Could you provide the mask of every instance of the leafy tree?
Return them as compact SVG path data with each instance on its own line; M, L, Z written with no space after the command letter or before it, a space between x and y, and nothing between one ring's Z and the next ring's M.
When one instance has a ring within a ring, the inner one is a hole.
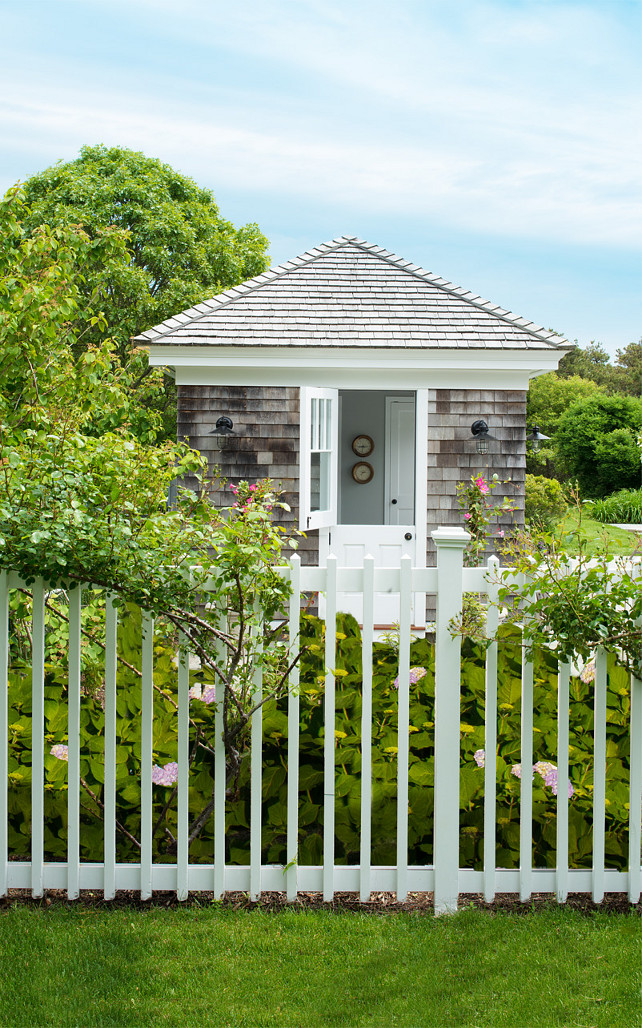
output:
M621 392L636 396L642 396L642 340L636 343L630 343L625 349L616 351L616 361L613 380L614 387Z
M560 377L555 371L537 377L531 381L527 397L527 422L530 427L536 423L544 434L552 436L557 432L561 416L571 404L579 400L593 396L602 390L593 380L580 377L576 375Z
M267 240L255 223L237 229L221 216L212 193L160 161L123 147L83 146L76 161L56 164L25 182L25 198L32 211L27 221L28 227L81 225L91 240L108 226L128 231L131 262L113 267L103 279L102 307L111 337L115 339L121 356L127 356L130 337L211 296L265 270L267 263ZM94 275L88 274L86 288L91 292L95 287Z
M618 489L638 486L640 478L640 460L636 440L642 424L642 401L632 397L613 394L607 395L598 394L572 404L561 417L555 440L555 447L558 460L567 475L577 480L585 496L598 497Z
M555 371L535 378L531 381L527 397L527 425L531 427L537 424L542 433L550 437L550 441L542 445L536 450L527 447L527 473L540 475L544 474L548 477L557 477L558 473L555 462L554 436L557 431L561 416L570 405L580 399L594 395L602 389L594 381L574 375L567 377L560 377Z
M585 348L577 346L565 354L559 363L558 372L560 377L565 378L576 376L586 379L590 379L599 385L607 386L611 380L613 371L608 352L598 343L593 341Z
M116 595L119 604L133 602L164 621L175 653L182 633L225 694L224 734L232 777L239 773L242 755L240 741L253 709L252 675L256 667L265 668L266 697L286 689L288 657L284 647L262 648L261 625L271 620L290 590L274 569L284 542L281 529L272 524L271 510L278 503L269 483L243 490L228 511L220 511L207 501L206 463L183 443L155 443L155 412L140 412L126 371L114 357L114 346L107 337L81 351L83 338L104 319L91 307L97 291L88 296L79 269L100 249L101 274L117 275L128 258L122 229L97 230L92 238L78 226L25 228L22 217L29 212L19 191L13 189L0 204L0 373L7 386L0 395L0 570L15 570L28 584L41 575L50 585L74 588L89 581ZM201 488L179 491L174 508L167 509L168 484L176 474L194 478ZM204 609L203 582L214 583L217 615L223 615L223 624L214 623ZM134 434L131 422L149 420Z
M255 223L237 229L221 217L212 193L158 160L121 147L106 148L100 145L83 147L77 160L55 165L28 180L23 189L30 210L23 222L35 234L43 225L53 229L66 229L79 224L87 235L87 249L94 247L92 262L79 265L84 280L77 278L79 292L104 315L85 327L82 335L77 335L73 345L75 357L108 337L115 343L114 352L127 371L133 388L137 389L140 403L163 416L158 428L164 438L176 438L176 392L172 378L155 376L153 385L146 383L144 397L139 387L152 373L145 351L132 351L130 338L161 321L259 273L267 268L267 241ZM116 262L100 259L106 229L121 229L128 241L129 259Z
M566 354L560 362L558 370L559 377L565 379L575 376L591 380L609 392L622 393L635 396L642 396L642 340L636 343L631 343L623 349L617 350L615 364L611 363L609 355L600 344L592 342L585 349L577 347Z

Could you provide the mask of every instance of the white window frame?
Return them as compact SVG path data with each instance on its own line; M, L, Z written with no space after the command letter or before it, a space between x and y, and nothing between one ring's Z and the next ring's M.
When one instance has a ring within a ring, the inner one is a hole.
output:
M338 417L339 413L338 390L329 388L301 387L300 406L300 465L299 526L303 531L331 527L337 523L338 455ZM330 499L328 509L321 511L311 509L311 452L330 452L329 481L329 489ZM312 440L312 400L329 400L331 412L329 450L325 447L319 448L319 439Z

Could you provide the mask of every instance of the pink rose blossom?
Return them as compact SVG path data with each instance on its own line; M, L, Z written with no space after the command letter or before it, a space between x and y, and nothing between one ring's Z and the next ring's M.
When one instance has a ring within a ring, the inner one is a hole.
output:
M481 493L485 495L489 492L489 488L483 476L479 476L475 481L475 483Z

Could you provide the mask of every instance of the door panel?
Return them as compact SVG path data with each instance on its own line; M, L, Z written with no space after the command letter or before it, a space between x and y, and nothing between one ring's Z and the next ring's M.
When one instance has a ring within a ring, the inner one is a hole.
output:
M384 516L387 525L413 525L415 521L415 399L387 396L386 402L385 490L384 505Z
M329 553L336 555L339 567L362 567L364 557L369 555L374 557L376 567L398 567L401 557L408 555L416 565L416 533L413 525L385 526L361 525L341 525L333 527L329 533L320 533L320 559L322 564ZM375 593L375 625L388 627L400 620L399 595L395 593ZM338 595L338 609L351 614L362 624L363 611L362 598L359 594L344 593ZM414 594L412 621L415 628L425 627L425 594Z

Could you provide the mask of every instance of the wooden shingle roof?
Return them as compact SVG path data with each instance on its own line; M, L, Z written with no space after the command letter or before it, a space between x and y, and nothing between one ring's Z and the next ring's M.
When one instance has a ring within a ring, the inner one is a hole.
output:
M314 347L376 347L412 349L455 349L478 348L500 350L564 350L570 345L555 334L429 272L384 249L354 237L341 236L171 318L136 337L134 341L142 345Z

